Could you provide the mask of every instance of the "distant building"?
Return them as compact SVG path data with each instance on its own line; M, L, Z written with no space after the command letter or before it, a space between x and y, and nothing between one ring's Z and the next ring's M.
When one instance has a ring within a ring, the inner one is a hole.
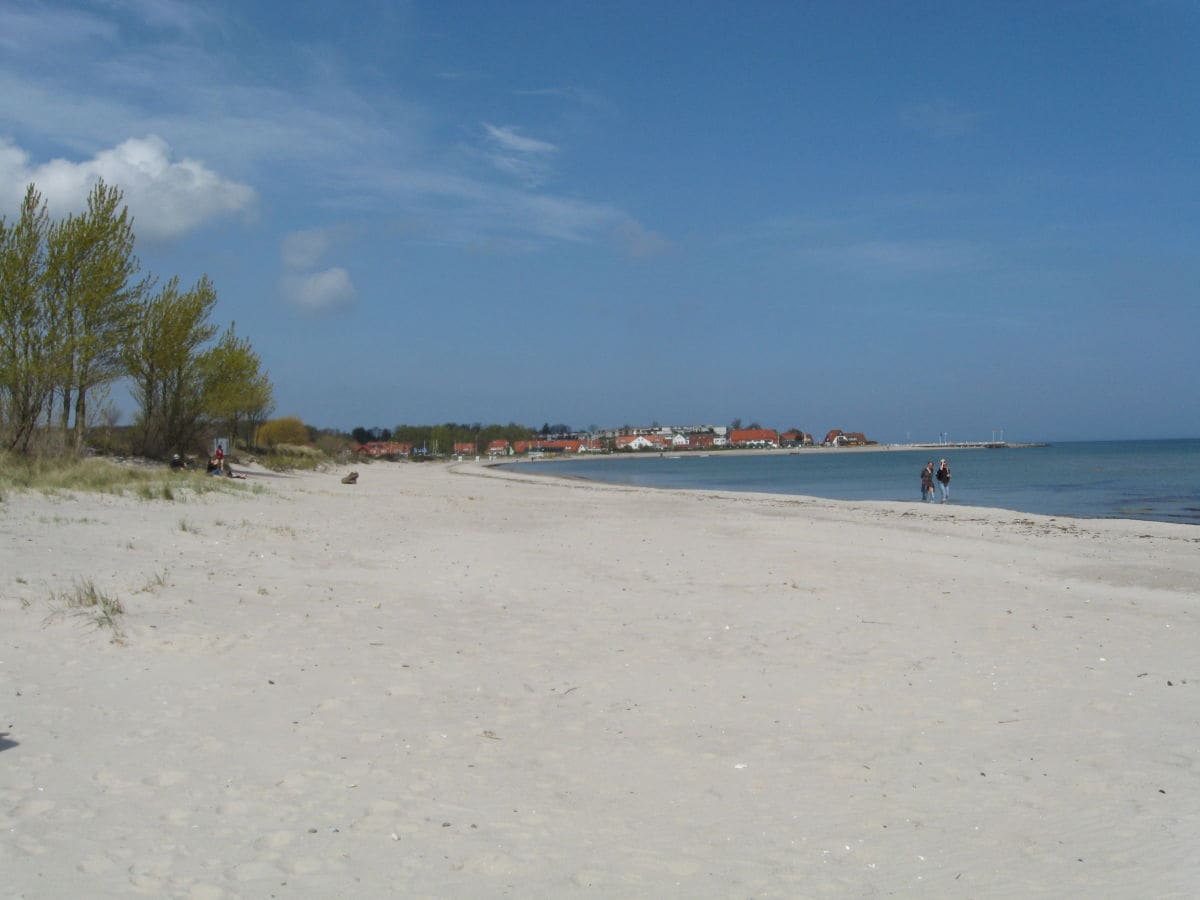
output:
M615 446L617 450L625 450L630 451L643 450L664 449L667 445L666 439L659 435L651 435L639 434L637 435L621 435L616 438Z
M867 445L875 442L868 440L862 432L844 432L839 429L832 429L827 434L823 443L825 446L852 446Z
M772 429L736 429L730 431L728 437L730 445L734 447L750 447L765 448L778 447L780 439L778 432Z
M356 453L376 458L388 456L407 456L411 455L413 447L411 443L406 443L386 441L372 441L355 448Z
M798 430L790 430L779 435L781 446L786 447L811 446L814 440L812 435Z

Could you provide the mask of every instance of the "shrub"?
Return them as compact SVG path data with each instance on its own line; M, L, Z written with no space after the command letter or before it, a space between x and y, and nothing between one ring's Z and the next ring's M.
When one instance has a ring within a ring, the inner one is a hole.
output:
M292 416L274 419L265 423L258 429L256 443L260 446L272 448L279 444L305 445L308 441L308 429L300 418Z

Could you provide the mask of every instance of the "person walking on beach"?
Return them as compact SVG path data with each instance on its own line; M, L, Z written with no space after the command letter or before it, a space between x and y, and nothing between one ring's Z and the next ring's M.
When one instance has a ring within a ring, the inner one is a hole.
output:
M921 491L922 499L927 502L933 502L934 498L934 464L931 459L925 466L921 473Z
M941 497L941 502L944 503L948 501L951 476L946 459L941 459L935 476L939 486Z

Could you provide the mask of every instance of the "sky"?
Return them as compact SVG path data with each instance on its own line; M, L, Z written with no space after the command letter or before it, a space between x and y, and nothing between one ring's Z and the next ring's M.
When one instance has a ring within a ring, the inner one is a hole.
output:
M1055 2L476 2L211 2L111 0L75 3L0 0L0 213L12 219L27 183L36 183L56 217L80 208L97 176L121 188L134 218L143 270L189 284L206 273L219 291L215 322L251 340L275 386L276 413L340 429L454 421L593 426L751 422L821 434L834 427L882 440L1065 440L1200 437L1200 61L1200 3L1195 0L1059 0Z

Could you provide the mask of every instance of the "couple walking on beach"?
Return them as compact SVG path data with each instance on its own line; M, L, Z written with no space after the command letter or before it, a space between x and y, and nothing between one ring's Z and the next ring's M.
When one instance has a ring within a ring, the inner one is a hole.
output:
M923 469L921 475L921 489L922 499L928 502L934 502L934 482L936 481L940 490L942 504L948 501L951 476L947 461L942 458L935 472L934 463L931 459Z

